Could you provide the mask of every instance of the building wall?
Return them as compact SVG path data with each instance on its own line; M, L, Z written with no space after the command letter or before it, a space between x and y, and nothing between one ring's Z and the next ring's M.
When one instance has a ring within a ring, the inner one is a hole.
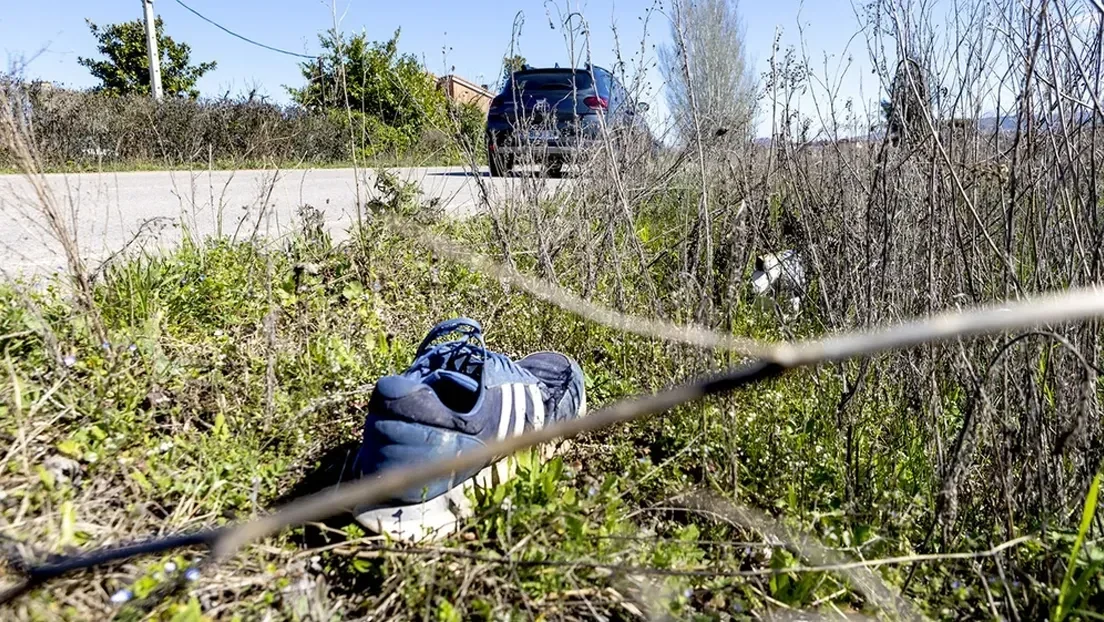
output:
M489 109L493 95L488 91L476 85L456 76L449 75L440 78L437 82L438 88L442 89L450 100L459 103L471 103L477 105L485 114Z

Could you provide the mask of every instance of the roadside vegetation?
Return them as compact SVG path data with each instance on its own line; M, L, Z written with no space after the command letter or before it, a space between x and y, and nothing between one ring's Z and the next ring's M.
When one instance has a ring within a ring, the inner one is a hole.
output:
M457 165L467 160L457 146L471 139L458 140L458 135L470 136L481 131L483 120L479 110L447 107L441 114L441 125L417 130L418 139L399 147L388 138L372 139L372 132L389 132L365 116L350 117L343 111L308 111L296 106L279 106L247 95L213 100L166 97L160 104L143 95L113 96L101 93L81 92L42 85L24 85L9 79L6 89L32 112L33 143L40 170L51 173L144 170L219 170L321 167ZM19 172L13 155L0 148L0 172Z
M458 165L481 143L485 117L475 104L449 102L425 68L411 55L398 53L398 31L386 42L370 42L362 35L348 37L335 31L320 36L322 54L302 64L304 87L288 89L293 103L279 106L254 89L247 93L200 97L194 83L216 64L191 65L189 47L163 35L163 26L158 20L158 35L166 59L162 72L167 96L159 103L149 97L149 76L142 23L136 21L102 27L89 23L105 59L80 59L102 83L84 92L45 82L25 83L16 71L0 77L0 87L25 116L28 136L40 170L48 172L79 172L128 170L207 169ZM0 171L18 172L15 155L0 146Z
M358 223L344 243L334 243L316 206L303 206L294 233L278 241L192 239L162 255L131 255L90 276L80 263L46 283L8 283L0 292L0 339L6 364L0 379L0 529L10 549L41 556L244 519L348 478L373 380L406 367L425 330L443 318L464 314L484 323L490 347L514 356L552 347L580 360L593 407L742 362L737 356L630 335L589 322L440 253L430 234L619 311L771 340L799 339L1099 282L1104 143L1095 93L1104 14L1071 14L1064 4L975 3L943 30L912 4L883 0L866 7L867 45L887 90L886 104L869 113L821 88L840 76L816 73L796 49L772 49L771 73L740 102L697 101L691 63L694 25L737 24L734 14L709 21L680 4L664 63L665 79L691 85L676 148L644 166L605 156L553 189L533 174L507 180L511 193L474 219L450 220L407 185L384 173L360 195ZM760 619L799 613L952 619L1096 619L1104 605L1104 553L1097 502L1104 443L1100 404L1100 325L1093 322L928 346L805 371L579 439L549 464L528 463L515 480L477 495L478 513L458 536L432 546L403 546L369 537L345 515L269 538L166 596L157 589L197 560L189 554L143 559L51 582L11 606L17 619L101 619L113 615L176 620L223 619ZM755 256L782 249L799 250L813 279L796 318L747 293ZM998 88L1017 88L1014 125L987 128L977 111ZM755 105L775 121L769 146L739 139ZM1025 41L1043 41L1027 67L1013 61ZM360 41L335 47L387 57L389 49ZM640 84L646 63L620 65L626 84ZM8 150L26 126L15 118L0 133ZM479 151L453 139L457 156L474 167ZM263 147L300 154L294 138ZM570 20L561 25L570 46L582 27ZM798 107L801 92L815 93L815 111ZM733 12L731 2L695 5ZM749 79L744 64L726 79Z

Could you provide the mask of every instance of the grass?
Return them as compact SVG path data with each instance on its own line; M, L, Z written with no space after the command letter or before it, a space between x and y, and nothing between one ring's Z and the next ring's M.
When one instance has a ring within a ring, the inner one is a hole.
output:
M134 257L111 268L95 288L96 307L109 336L103 344L93 339L88 314L73 305L61 280L40 288L11 284L0 291L0 339L4 360L0 413L0 532L47 554L239 520L347 477L372 381L406 366L425 331L440 319L463 314L483 321L490 347L514 356L538 349L557 348L581 361L594 406L665 385L726 362L726 358L592 326L459 265L438 262L418 246L375 224L345 245L336 246L308 215L298 236L276 250L216 239L186 244L162 257ZM858 435L849 439L838 424L842 385L831 370L811 370L578 440L568 452L544 465L525 455L517 478L476 496L477 513L461 534L438 546L410 548L367 537L347 516L292 531L258 545L195 580L186 591L150 605L155 619L334 619L370 614L382 619L636 618L665 612L679 619L738 619L770 609L877 613L843 574L787 570L804 563L798 552L718 517L677 508L687 490L705 490L768 512L775 520L853 558L911 556L928 536L936 479L920 445L905 443L910 419L895 410L908 401L890 387L856 413ZM1100 546L1085 536L1095 508L1095 486L1085 505L1081 532L1021 530L1041 535L1000 558L884 565L877 572L936 618L988 617L994 602L1013 601L1023 617L1081 615L1101 605ZM135 615L161 584L196 561L189 551L59 580L20 600L5 617L21 619L103 619L117 611L108 597L125 589L135 597L118 615ZM424 219L427 226L490 251L489 221L443 222L425 216L412 193L398 186L369 209ZM763 338L782 336L773 317L746 312L732 319L735 332ZM995 527L967 522L956 550L983 550L999 541ZM848 489L849 472L862 468L860 489ZM790 327L798 336L816 333L809 322ZM945 413L954 419L956 399L949 393ZM767 576L739 576L759 568L776 572Z
M64 165L43 166L42 172L48 174L103 173L138 172L180 170L224 170L228 171L241 170L262 170L274 168L273 163L258 161L239 162L227 160L216 161L212 163L198 162L188 162L176 164L158 161L133 161L75 162ZM334 161L330 162L280 162L278 168L293 169L309 168L313 169L350 168L354 165L351 161ZM22 173L14 167L0 167L0 174L16 175Z
M468 165L468 161L459 156L437 153L423 154L407 154L399 156L374 156L361 159L355 162L351 160L317 161L286 161L276 162L257 160L229 160L173 162L163 159L118 161L114 160L73 162L62 165L55 164L43 166L41 172L50 174L147 172L177 170L201 171L206 170L234 171L251 170L266 170L277 168L288 170L307 169L335 169L359 167L366 168L432 167ZM10 165L0 165L0 175L16 175L22 172ZM485 164L485 157L480 157L480 163Z

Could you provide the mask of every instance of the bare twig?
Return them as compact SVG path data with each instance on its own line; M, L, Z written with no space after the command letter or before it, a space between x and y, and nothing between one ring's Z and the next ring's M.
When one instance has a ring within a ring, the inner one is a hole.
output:
M143 220L131 238L117 250L113 252L101 262L99 266L92 271L89 276L89 281L95 281L100 275L105 273L112 263L119 257L125 254L142 236L148 230L152 229L157 225L163 226L172 220L167 217L156 217Z
M883 566L959 560L976 560L991 557L1036 539L1034 535L1025 535L982 551L939 554L922 554L833 563L743 570L723 570L712 568L661 568L596 562L584 560L526 560L503 555L487 554L451 547L396 546L372 543L354 547L334 545L334 553L366 559L378 557L380 553L416 556L442 555L501 565L601 569L619 573L662 576L705 577L757 577L824 572L838 572L850 570L876 568Z

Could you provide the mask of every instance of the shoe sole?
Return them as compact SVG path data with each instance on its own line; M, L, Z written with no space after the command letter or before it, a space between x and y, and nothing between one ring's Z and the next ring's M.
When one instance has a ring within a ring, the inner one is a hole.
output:
M354 509L354 517L363 527L377 534L386 535L395 540L411 542L421 542L438 540L456 533L465 519L473 515L474 511L469 493L476 489L488 490L511 479L517 473L518 457L514 455L499 460L489 465L470 478L439 496L424 502L400 506L364 510ZM543 444L540 448L540 457L543 463L567 449L569 441L560 441ZM580 407L576 416L583 417L587 415L586 389L581 392Z

